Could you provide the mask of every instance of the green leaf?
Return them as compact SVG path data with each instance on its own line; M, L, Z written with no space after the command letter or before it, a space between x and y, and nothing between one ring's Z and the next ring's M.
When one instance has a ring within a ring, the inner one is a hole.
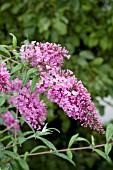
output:
M7 46L9 45L0 45L9 50L13 50L13 49L12 45Z
M24 88L24 86L27 82L29 78L30 74L34 73L39 70L35 69L37 68L31 68L27 73L26 70L23 74L22 88L23 86ZM39 80L39 76L34 76L32 81L31 88L31 93L34 92L34 91L36 87L36 82L37 84Z
M8 150L4 150L4 153L9 156L15 159L17 157L17 153L16 155L15 153Z
M14 141L12 140L6 145L8 146L12 145Z
M31 68L27 73L27 77L29 77L29 75L34 73L38 71L37 68Z
M28 150L27 152L25 152L24 156L24 160L25 162L29 154Z
M5 103L6 99L4 97L0 97L0 107Z
M1 141L2 141L6 140L10 138L10 136L6 136L1 139L0 140Z
M0 142L0 149L1 151L4 147L5 146L1 143L3 142Z
M58 129L54 128L49 128L49 130L54 130L58 132L59 134L60 132Z
M77 135L73 135L70 140L68 146L69 149L75 141L79 134L75 134Z
M106 160L111 164L112 163L111 158L107 155L105 155L107 154L102 151L98 149L93 149L93 151L95 151L97 153Z
M19 169L18 166L19 165L17 161L13 160L11 160L10 163L12 166L12 170L16 170ZM9 168L9 170L10 170L10 169Z
M39 80L37 76L33 77L33 79L31 85L31 93L33 93L36 88L36 84L37 84Z
M82 137L78 137L74 140L77 141L84 141L88 143L90 146L90 142L86 139Z
M15 34L9 33L13 38L12 44L13 42L13 48L16 49L17 45L17 38L13 35Z
M94 55L91 51L87 50L84 50L79 53L80 57L90 60L94 59Z
M91 48L96 46L97 44L98 46L99 40L96 36L95 38L89 37L87 41L85 38L84 42L86 40L89 47Z
M19 139L19 143L20 145L26 141L27 139L24 137L20 137Z
M95 141L93 135L91 135L91 143L93 147L95 145Z
M3 55L10 57L11 56L8 50L2 45L0 45L0 54Z
M4 123L3 118L0 117L0 125L3 125ZM0 132L1 134L1 130Z
M14 153L17 153L17 146L15 145L14 144L13 149Z
M112 160L111 159L107 154L106 158L107 156L106 160L111 164L112 164Z
M19 162L20 166L24 169L22 170L29 170L29 167L27 163L26 164L26 160L25 162L22 158L17 158L15 159Z
M9 9L7 8L10 8L11 4L10 2L9 2L5 2L7 3L3 3L3 5L1 7L1 12L2 12Z
M43 136L47 135L52 134L52 131L48 130L44 131L46 132L37 131L35 135L36 136Z
M0 61L0 63L3 62L8 62L6 61L10 60L10 58L6 58L6 59Z
M12 110L10 110L11 113L14 119L16 119L16 113Z
M29 66L29 62L22 63L24 64L24 68L25 67Z
M107 127L106 132L106 139L107 143L108 143L113 135L113 124L109 124Z
M105 160L106 158L106 154L102 151L98 149L93 149L93 151L94 151L104 158Z
M32 149L30 153L33 153L42 148L48 148L46 146L42 145L40 146L38 146Z
M73 151L69 150L67 152L68 157L71 159L73 158L72 152Z
M49 123L46 123L42 130L42 133L48 130L47 128L47 124Z
M11 72L11 74L22 69L23 65L21 62L20 64L19 64L14 67L13 68Z
M22 75L22 89L28 81L29 79L27 75L27 70L25 70Z
M91 65L96 66L101 65L103 63L104 59L100 57L98 57L94 59L91 63Z
M112 145L108 143L106 143L105 148L105 152L107 156L110 152L112 148Z
M62 153L54 152L56 153L52 153L55 155L64 159L68 161L75 166L76 166L74 162L70 159L71 158L66 155Z
M13 53L15 56L16 61L19 57L20 60L22 56L21 55L19 52L14 52L17 50L14 51L13 49ZM22 64L25 66L25 63Z
M29 136L28 135L27 140L29 139L36 138L36 136L37 135L33 134Z
M45 142L45 144L48 148L53 150L56 151L57 150L53 144L49 141L46 139L42 137L37 136L36 135L37 139L41 140L44 144Z
M33 134L33 132L32 131L29 131L22 133L22 136L27 136L25 135Z

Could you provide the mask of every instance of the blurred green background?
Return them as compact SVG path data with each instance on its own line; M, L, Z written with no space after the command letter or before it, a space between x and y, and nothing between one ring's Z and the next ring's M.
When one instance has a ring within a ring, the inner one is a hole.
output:
M11 38L8 33L13 33L18 39L18 45L20 46L24 40L34 40L44 42L60 43L64 47L68 49L71 56L70 62L64 61L64 69L71 69L79 80L81 80L91 94L93 100L96 106L99 110L99 114L104 114L104 107L100 105L96 99L97 96L104 97L110 95L113 97L113 51L112 53L113 45L113 0L41 0L0 0L0 44L11 44ZM55 105L54 106L51 102L48 107L48 116L47 121L49 122L48 126L57 128L62 132L59 134L56 133L51 136L47 136L59 149L67 147L70 137L76 133L79 133L83 137L90 139L90 135L94 135L97 144L103 143L106 140L103 136L89 129L90 128L85 129L80 126L79 122L69 119L64 112ZM90 151L75 151L74 154L74 159L77 165L76 170L85 170L94 169L98 170L101 168L104 170L109 170L113 169L110 165L95 153L93 153ZM40 170L56 170L61 169L70 170L74 170L75 168L67 162L63 160L52 155L43 155L45 156L40 156L28 158L29 165L31 170L36 170L40 168ZM27 148L28 151L32 148L38 144L38 141L28 141L21 150L22 154ZM72 147L78 147L83 146L83 143L75 143ZM23 131L27 130L28 127L23 127ZM113 153L110 154L113 156Z

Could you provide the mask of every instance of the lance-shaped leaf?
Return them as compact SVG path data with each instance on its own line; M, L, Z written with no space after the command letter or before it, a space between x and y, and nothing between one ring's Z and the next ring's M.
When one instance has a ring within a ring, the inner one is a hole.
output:
M71 158L64 154L62 153L56 152L53 154L64 159L68 161L75 166L76 166L74 162L73 162Z
M57 150L53 144L49 141L46 139L42 137L36 136L37 138L38 139L42 141L44 144L45 142L45 144L48 148L53 150L56 151L57 151Z
M20 64L19 64L14 67L13 68L11 72L11 74L22 69L23 65L21 62Z
M112 148L112 145L108 143L106 143L105 148L105 152L107 156L110 152Z
M31 76L29 75L32 74L38 71L38 69L36 68L30 68L32 69L28 70L27 75L27 77Z
M22 89L28 81L27 70L25 70L22 75Z
M0 97L0 107L4 104L6 100L5 99L4 97Z
M19 163L23 170L29 170L29 166L28 165L24 159L18 157L18 158L15 159L19 162Z
M109 124L107 127L106 132L106 138L107 144L113 135L113 124Z
M77 135L73 135L70 140L68 146L68 148L70 148L77 138L79 134L75 134Z
M12 42L14 50L15 48L16 50L17 44L17 39L14 34L10 33L9 33L13 38Z
M72 159L73 157L72 151L70 150L69 150L66 152L69 158Z
M31 84L31 93L33 93L36 88L36 84L38 83L39 79L36 75L35 78L34 76Z
M77 141L84 141L88 143L89 144L91 143L86 139L82 137L78 137L74 140Z
M43 145L39 145L41 146L38 146L32 149L30 153L33 153L40 149L44 148L48 148L47 147Z
M106 160L111 164L112 163L111 158L107 155L105 155L107 154L102 151L98 149L93 149L93 151L94 151L104 158Z
M11 56L8 50L2 45L0 45L0 54L6 56L11 57Z

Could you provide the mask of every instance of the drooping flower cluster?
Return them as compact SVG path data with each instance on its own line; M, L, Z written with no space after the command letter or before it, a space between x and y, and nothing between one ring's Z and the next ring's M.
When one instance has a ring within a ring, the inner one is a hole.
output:
M89 124L90 128L91 128L98 131L102 133L104 133L104 131L102 128L101 122L98 115L95 107L91 100L90 94L89 94L87 90L83 85L81 81L76 81L78 80L74 77L76 76L70 76L69 71L68 69L68 72L66 72L62 71L61 74L57 74L56 77L56 78L50 90L48 91L47 96L49 100L56 103L66 112L69 117L71 117L76 120L80 120L81 124L85 127L87 127Z
M12 85L14 92L13 90L13 95L10 99L10 100L13 104L15 107L19 109L20 114L22 114L24 118L27 123L32 125L35 129L40 129L42 124L44 124L43 121L44 120L46 119L46 109L45 105L43 101L40 101L39 96L39 95L35 90L31 95L30 86L30 82L29 82L21 89L22 84L21 80L16 79L16 80L12 81L13 87ZM16 84L16 86L13 85Z
M10 75L8 71L7 70L6 65L3 61L1 64L0 62L0 91L3 92L8 92L10 88L10 83L9 78L10 80Z
M33 41L32 43L27 45L27 48L26 45L22 45L20 52L22 56L22 62L28 62L32 65L30 66L36 67L41 71L48 70L52 70L50 69L55 68L57 72L60 69L64 58L68 58L69 60L70 56L66 54L69 52L64 48L61 47L61 45L58 45L46 42L47 43L41 43Z
M10 111L7 111L7 112L1 115L3 119L5 124L7 125L5 126L9 126L12 128L10 129L16 130L20 130L20 126L18 120L15 120L12 115Z

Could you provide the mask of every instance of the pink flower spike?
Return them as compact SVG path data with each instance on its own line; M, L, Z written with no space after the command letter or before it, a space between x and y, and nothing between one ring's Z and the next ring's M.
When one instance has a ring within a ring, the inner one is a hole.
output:
M5 124L7 125L5 126L11 126L11 129L18 130L20 130L20 126L18 121L14 119L10 111L7 111L7 112L1 115L3 119Z
M17 108L18 108L21 115L23 115L23 116L25 120L29 125L30 123L32 127L36 129L40 129L43 124L44 124L43 121L46 120L46 107L43 101L44 100L40 101L39 97L39 93L35 90L31 95L30 84L31 86L31 81L29 81L21 90L21 86L18 90L17 88L18 87L14 85L15 84L19 84L16 82L18 81L13 81L13 86L14 87L16 88L14 89L13 90L13 94L11 98L10 97L10 102ZM19 80L18 80L19 83L21 81ZM17 89L17 94L16 92Z
M4 93L8 92L10 89L10 81L9 83L10 75L8 71L7 70L6 65L3 61L1 64L0 62L0 91L2 91Z
M65 74L60 74L56 75L57 79L58 80L54 83L53 84L51 88L48 92L47 94L47 98L51 101L58 104L67 114L70 118L71 117L76 120L80 120L82 126L86 127L89 126L93 129L98 131L102 133L105 133L105 131L103 130L101 122L95 107L91 100L90 94L89 94L87 90L83 85L81 81L77 81L77 79L73 76L68 75L68 77L66 72L63 73Z

